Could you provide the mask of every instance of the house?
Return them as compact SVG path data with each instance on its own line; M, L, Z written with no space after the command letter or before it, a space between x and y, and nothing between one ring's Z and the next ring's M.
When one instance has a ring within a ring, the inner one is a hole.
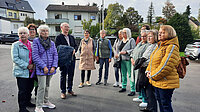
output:
M54 37L61 33L60 29L60 25L62 22L66 22L69 23L70 28L72 31L72 35L74 35L74 37L82 38L83 36L84 30L83 32L83 27L81 23L81 21L85 19L86 21L90 21L88 20L92 19L92 25L96 25L97 22L98 24L98 14L97 14L99 11L97 6L91 6L85 5L87 6L75 5L64 5L64 2L62 2L62 5L56 5L52 4L48 5L46 9L47 11L47 17L45 21L46 23L50 28L50 33L49 35Z
M11 32L9 33L17 33L17 29L22 26L24 26L24 21L26 17L33 18L34 18L34 13L35 13L34 11L28 2L29 1L21 0L0 0L0 17L4 18L4 20L2 20L1 19L0 24L5 24L5 19L10 21L10 29L7 28L9 27L4 27L9 31ZM0 33L2 33L1 31Z
M189 20L189 25L190 25L192 29L197 30L199 30L199 36L200 34L200 23L196 18L192 17L190 17Z

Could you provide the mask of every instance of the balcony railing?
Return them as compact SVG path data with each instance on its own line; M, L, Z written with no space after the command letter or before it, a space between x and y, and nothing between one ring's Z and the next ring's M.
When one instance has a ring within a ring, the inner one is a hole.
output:
M69 23L69 19L65 18L59 19L50 18L46 18L46 20L45 18L46 24L60 24L64 22L65 22Z

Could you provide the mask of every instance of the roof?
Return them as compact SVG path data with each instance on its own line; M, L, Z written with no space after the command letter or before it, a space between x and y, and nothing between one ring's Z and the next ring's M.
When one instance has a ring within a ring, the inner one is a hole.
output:
M192 22L198 26L200 26L200 23L197 19L193 18L189 18Z
M4 8L14 10L22 11L35 13L31 6L30 5L28 1L22 0L0 0L0 8Z
M49 11L60 11L75 12L93 12L97 13L99 11L97 6L88 6L74 5L55 5L51 4L47 6L46 10Z

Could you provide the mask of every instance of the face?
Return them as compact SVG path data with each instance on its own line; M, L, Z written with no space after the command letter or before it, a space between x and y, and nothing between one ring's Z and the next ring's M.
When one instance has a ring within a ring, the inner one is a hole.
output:
M147 34L146 33L142 33L141 36L141 40L144 44L147 40Z
M36 31L34 27L30 27L29 32L29 36L33 38L35 38L36 34Z
M164 30L160 28L158 36L158 38L160 41L164 41L167 40L168 36L168 33Z
M40 35L42 36L40 37L47 38L49 35L49 31L46 29L41 29Z
M106 35L106 32L102 31L101 30L100 35L103 39Z
M148 43L153 44L155 42L153 32L150 32L147 37L147 39Z
M20 32L19 33L19 38L22 39L20 40L24 42L28 40L28 36L29 36L27 32L22 31Z
M123 38L123 32L122 32L118 34L119 39L122 40Z
M84 37L87 38L89 38L90 35L88 31L87 33L86 30L84 33Z
M127 35L126 31L123 31L123 36L126 40L127 39Z
M65 24L61 26L61 29L63 33L68 33L69 31L69 25L67 24Z

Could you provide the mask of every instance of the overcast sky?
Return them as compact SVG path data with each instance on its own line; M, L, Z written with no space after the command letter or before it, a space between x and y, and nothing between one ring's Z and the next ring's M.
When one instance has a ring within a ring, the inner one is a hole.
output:
M134 7L145 20L146 20L148 9L150 5L151 2L153 2L153 4L155 12L155 16L162 16L162 8L165 4L166 0L104 0L105 6L106 7L108 7L109 4L118 2L120 4L124 6L125 10L129 7ZM102 0L28 0L33 9L36 13L35 14L35 18L45 20L46 17L47 19L47 11L45 10L49 4L60 4L64 1L65 5L77 5L77 4L81 5L85 5L89 3L91 4L94 2L98 4L98 6L100 6L102 2ZM190 5L191 9L191 15L197 18L200 6L200 1L198 0L170 0L175 6L175 8L177 12L182 13L186 10L186 6L189 5Z

